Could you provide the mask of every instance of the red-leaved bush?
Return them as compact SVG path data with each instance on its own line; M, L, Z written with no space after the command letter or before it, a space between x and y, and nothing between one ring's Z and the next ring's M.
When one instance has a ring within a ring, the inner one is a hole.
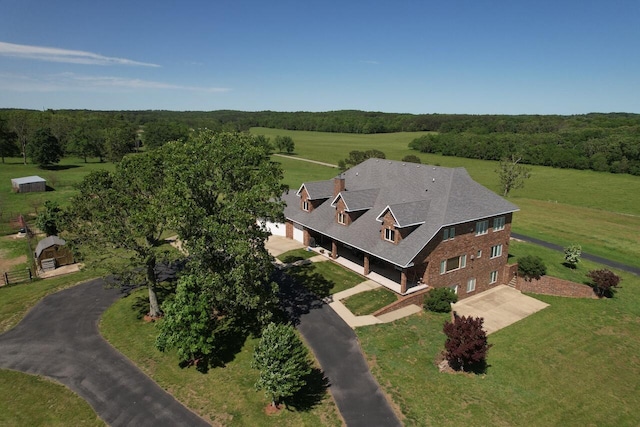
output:
M611 271L607 269L603 269L599 270L592 270L587 273L587 277L589 277L593 284L594 290L599 297L612 297L615 290L618 286L621 280L621 278Z
M446 351L445 357L453 370L476 371L483 371L486 364L486 357L488 350L491 346L487 341L487 336L482 326L485 319L461 316L461 317L454 313L454 322L444 322L443 331L447 337L445 344Z

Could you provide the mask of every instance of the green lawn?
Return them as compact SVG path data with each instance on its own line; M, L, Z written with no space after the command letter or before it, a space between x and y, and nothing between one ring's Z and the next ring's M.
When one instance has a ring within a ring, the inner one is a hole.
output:
M291 276L296 282L301 284L321 298L328 296L353 287L366 280L361 276L344 268L336 263L329 261L320 262L292 267L287 270L287 274Z
M392 323L358 328L356 332L378 380L406 416L404 423L409 426L478 426L497 425L532 426L565 425L577 426L592 425L640 425L640 414L634 409L640 406L640 360L637 355L640 351L640 280L637 276L617 272L623 277L622 286L613 299L593 300L534 295L551 306L489 336L489 343L493 345L489 352L487 373L481 376L439 373L434 361L444 347L443 323L450 315L424 312ZM558 253L527 244L512 243L509 250L517 256L532 254L542 256L551 272L568 271L557 259ZM580 263L573 279L582 276L589 269L602 267L586 262ZM557 274L569 278L568 274Z
M110 343L130 359L155 381L196 413L216 425L251 426L310 426L323 425L338 426L342 423L335 406L328 392L318 385L317 370L311 378L307 399L300 399L300 405L271 416L265 415L263 410L270 400L261 392L255 391L254 385L259 373L250 367L253 351L257 343L257 339L248 339L238 354L224 367L211 369L207 374L202 374L192 368L179 368L175 353L161 353L155 349L154 343L157 332L155 325L151 323L145 323L137 319L137 312L133 308L138 298L146 299L145 291L141 290L117 302L104 313L100 325L101 332Z
M4 397L0 401L0 425L5 426L105 426L104 422L98 418L93 410L86 402L64 386L41 377L8 370L0 370L0 388Z
M378 288L376 289L356 294L341 301L355 316L369 315L382 308L398 300L395 294L385 288Z
M21 158L7 158L0 168L0 234L7 234L13 231L8 228L7 222L9 217L14 217L20 214L27 216L35 215L40 206L47 200L57 201L62 206L66 205L71 195L75 194L74 185L80 182L84 176L92 171L102 169L113 170L114 164L110 163L100 163L94 162L84 163L82 159L74 158L63 158L59 165L51 169L41 169L36 165L30 164L24 165ZM52 191L28 193L13 193L10 179L37 175L47 180L47 186L51 187Z

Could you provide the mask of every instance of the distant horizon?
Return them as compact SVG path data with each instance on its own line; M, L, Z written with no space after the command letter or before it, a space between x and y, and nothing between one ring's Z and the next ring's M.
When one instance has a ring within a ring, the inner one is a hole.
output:
M267 112L287 114L304 113L315 113L320 114L324 113L353 111L357 112L387 114L410 115L444 115L477 116L561 116L565 117L570 116L581 116L593 114L612 115L612 114L633 115L640 115L640 113L624 111L611 111L607 112L599 111L593 111L585 113L572 113L568 114L550 113L521 113L517 114L499 113L443 113L439 112L425 113L398 112L350 109L340 109L317 111L302 110L292 111L275 110L271 109L259 110L246 110L223 108L211 110L183 110L161 109L101 109L79 108L49 108L43 109L11 107L0 107L0 110L17 110L46 112L49 111L80 111L103 112L161 112L163 111L175 113L202 113L224 111L232 111L246 113L258 113Z
M241 0L222 2L185 1L157 3L150 0L95 2L21 0L4 3L0 21L0 107L33 109L113 111L237 111L322 112L342 110L399 111L409 114L524 115L581 115L596 111L640 113L640 56L636 54L640 35L640 4L637 0L585 1L574 0L525 2L498 0L491 2L448 2L400 0L396 2L341 1L303 2Z

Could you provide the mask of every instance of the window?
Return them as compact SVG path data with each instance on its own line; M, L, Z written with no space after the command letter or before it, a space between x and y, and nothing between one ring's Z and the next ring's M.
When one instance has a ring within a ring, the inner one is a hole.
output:
M481 235L487 234L488 230L488 220L483 220L485 221L480 221L476 223L476 236Z
M343 226L346 222L345 221L345 214L343 212L339 212L338 215L338 223L343 224Z
M492 271L490 274L490 284L496 283L498 279L498 271Z
M502 217L498 217L493 220L493 231L500 231L504 229L505 225L505 218L503 215Z
M305 199L302 203L302 207L304 211L309 211L309 202L306 200Z
M477 253L476 258L481 258L482 256L482 250L478 250Z
M455 285L449 286L449 287L454 293L455 294L459 293L458 292L458 286L457 284Z
M453 239L455 236L455 227L444 228L443 241L445 241L451 239Z
M466 288L467 293L472 292L475 290L476 283L476 279L474 278L470 278L467 282L467 290Z
M440 274L444 274L458 269L466 267L466 255L462 255L462 256L450 258L446 260L441 261L440 270Z
M393 242L395 242L395 230L388 228L386 229L385 230L385 240Z
M500 245L493 246L491 249L491 258L493 258L500 257L502 254L502 244L498 244Z

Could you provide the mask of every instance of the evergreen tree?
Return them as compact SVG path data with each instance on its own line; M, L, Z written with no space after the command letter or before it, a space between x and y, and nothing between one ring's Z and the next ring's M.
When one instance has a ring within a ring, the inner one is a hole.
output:
M255 386L257 390L263 390L274 406L292 396L302 388L306 383L304 379L311 371L307 349L300 340L292 326L283 324L279 325L271 323L263 330L261 339L255 350L252 367L260 371L260 376Z

